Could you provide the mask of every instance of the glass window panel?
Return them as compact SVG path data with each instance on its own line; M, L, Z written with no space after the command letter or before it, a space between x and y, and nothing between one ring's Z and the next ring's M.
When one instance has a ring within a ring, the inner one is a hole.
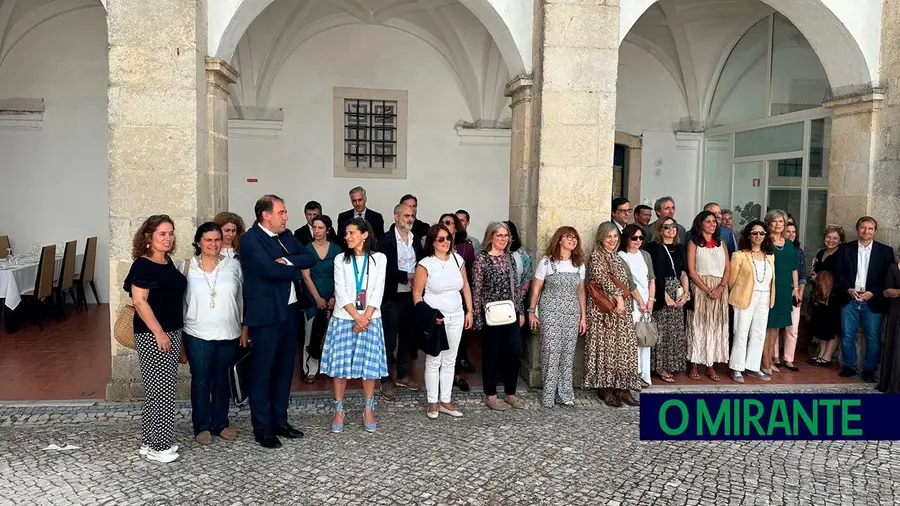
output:
M799 122L737 133L735 137L734 157L752 156L797 151L803 150L803 123Z
M831 118L824 118L811 121L810 157L809 188L828 188L828 183L831 128Z
M733 166L731 134L707 138L706 147L703 202L718 202L722 207L727 208L731 206L732 171Z
M763 215L762 208L765 198L765 188L763 183L766 170L766 162L751 162L734 164L734 173L733 202L732 207L735 231L741 229L750 221L761 219Z
M827 189L810 189L808 193L807 224L807 229L799 231L803 239L802 246L804 247L808 261L813 258L818 250L824 246L824 242L823 238L826 225L827 201Z
M819 59L807 40L793 24L783 16L776 13L774 18L772 64L771 116L820 107L829 86L827 77Z
M733 49L723 68L714 92L709 124L713 126L727 125L767 116L767 82L768 47L770 38L769 27L769 16L758 22L746 32Z

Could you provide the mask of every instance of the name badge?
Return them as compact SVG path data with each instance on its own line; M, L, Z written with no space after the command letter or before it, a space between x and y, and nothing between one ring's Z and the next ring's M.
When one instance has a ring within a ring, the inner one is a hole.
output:
M367 305L366 302L367 298L365 289L358 291L356 298L356 309L359 311L364 311Z

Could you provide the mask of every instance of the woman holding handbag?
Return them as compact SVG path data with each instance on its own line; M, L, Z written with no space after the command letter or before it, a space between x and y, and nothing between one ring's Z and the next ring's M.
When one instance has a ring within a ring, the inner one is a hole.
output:
M510 234L508 226L501 222L492 222L487 227L482 245L482 249L477 255L473 270L473 307L476 330L484 328L482 377L487 406L492 410L503 411L507 409L506 403L516 409L524 409L524 403L516 396L516 392L522 343L520 329L524 322L524 309L523 300L517 287L515 263L509 250ZM504 373L505 404L499 400L496 389L498 367Z
M685 370L687 347L684 318L684 307L690 298L684 251L678 239L677 221L670 217L663 217L658 220L653 228L653 241L644 247L652 258L654 271L657 276L655 301L653 309L653 318L657 325L659 339L651 354L651 367L665 383L671 383L675 381L672 373Z
M618 254L625 262L628 267L631 278L636 286L632 292L633 302L632 317L636 327L640 326L656 328L645 321L650 316L656 299L655 276L650 255L642 248L645 240L643 228L635 224L630 224L622 229L622 239ZM640 343L641 336L638 332L637 358L638 362L637 372L645 388L651 385L650 350L656 343Z
M311 268L302 271L305 286L314 303L311 307L305 309L306 323L305 335L307 340L303 348L306 358L303 363L304 376L303 381L308 384L313 383L319 366L318 361L321 356L322 344L320 340L325 335L314 331L323 328L322 319L328 319L335 306L334 285L334 277L335 259L341 251L340 247L329 240L329 233L332 228L332 221L328 216L320 215L314 218L310 226L312 231L313 240L306 246L317 258L316 264ZM310 367L310 360L317 362ZM313 325L318 317L319 325Z
M637 376L637 339L634 322L626 302L630 302L630 293L635 287L625 263L617 254L620 238L619 230L615 222L603 222L597 229L594 248L590 256L590 300L588 304L583 388L599 388L599 396L610 407L620 407L624 404L638 406L638 401L632 397L630 390L640 390L640 382Z
M143 405L142 422L142 445L140 451L148 460L166 463L176 460L178 447L172 444L175 416L175 394L184 323L182 307L187 281L172 261L170 254L176 247L174 223L168 215L153 215L145 220L134 236L132 255L134 261L124 281L124 290L130 295L135 311L133 322L134 341L147 397Z

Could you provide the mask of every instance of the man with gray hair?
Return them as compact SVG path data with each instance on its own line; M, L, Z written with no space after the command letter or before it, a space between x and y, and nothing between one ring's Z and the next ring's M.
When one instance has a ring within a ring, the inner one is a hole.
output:
M674 218L675 208L675 204L674 199L670 196L665 196L655 200L654 209L658 218L663 217ZM686 229L676 220L677 237L678 237L680 244L684 245L685 241ZM648 225L649 230L655 230L656 220Z
M361 185L351 189L349 193L352 209L346 211L339 214L338 219L338 227L336 241L341 247L345 246L344 236L346 225L351 219L359 217L365 219L373 229L376 239L384 234L384 220L381 214L377 212L367 208L367 197L365 189Z

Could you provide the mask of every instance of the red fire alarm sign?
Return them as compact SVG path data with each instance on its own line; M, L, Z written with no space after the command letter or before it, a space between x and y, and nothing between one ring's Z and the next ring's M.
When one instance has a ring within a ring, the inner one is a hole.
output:
M256 183L258 182L258 178L254 177L250 177L249 179L248 177L246 181L249 183Z
M760 178L754 178L752 182L752 186L755 187L759 187L761 183L761 182Z

